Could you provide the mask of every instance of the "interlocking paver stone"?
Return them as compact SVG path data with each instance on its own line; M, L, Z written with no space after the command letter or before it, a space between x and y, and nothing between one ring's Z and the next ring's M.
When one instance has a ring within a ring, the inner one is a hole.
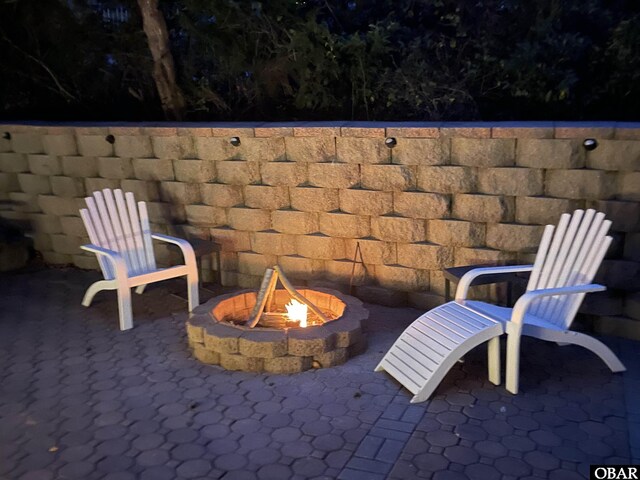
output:
M246 466L249 460L245 456L235 453L228 453L230 454L221 455L215 459L215 466L219 469L225 471L232 471L237 470Z
M89 462L71 462L64 465L58 472L64 478L84 478L88 475L95 469L95 465Z
M214 439L226 437L230 432L229 426L218 424L213 424L215 425L210 425L203 428L200 432L203 437L211 439Z
M47 470L35 470L26 473L20 476L20 480L53 480L53 473Z
M499 480L502 476L500 472L495 468L489 465L479 463L475 463L466 467L464 472L470 480Z
M500 478L547 477L552 480L580 478L588 473L589 462L628 463L640 453L639 414L626 396L634 397L640 362L635 342L618 342L632 354L625 375L613 375L587 351L522 340L521 393L515 397L486 381L486 350L481 347L468 353L463 364L456 364L427 403L410 405L410 394L385 375L371 371L405 326L422 312L415 310L372 306L367 326L369 350L340 366L293 375L266 375L229 371L198 363L189 353L184 328L186 302L169 292L184 290L183 284L168 282L150 286L142 296L134 296L134 330L118 332L117 305L112 295L98 296L89 310L78 305L85 288L98 277L95 272L59 269L25 274L0 274L0 304L0 473L0 477L33 479L74 478L105 480L205 478L242 479L323 478L408 480L414 478Z
M237 450L238 446L237 442L230 440L226 438L222 438L213 440L207 444L207 449L212 453L216 455L220 455L230 453Z
M516 476L516 477L530 474L532 468L522 460L510 457L504 457L496 460L495 465L498 470L502 473L506 475Z
M384 474L388 473L391 469L391 465L387 463L380 461L375 460L356 457L352 457L347 463L346 468L358 470L374 474Z
M287 465L274 464L261 467L257 472L259 479L264 480L278 480L291 477L292 473L291 469Z
M140 473L140 480L174 480L176 477L176 473L174 469L170 467L162 465L163 466L157 466L145 469Z
M338 480L384 480L386 477L386 475L382 473L373 473L373 472L357 470L349 468L344 468L338 477Z
M267 433L257 432L245 435L238 441L238 442L241 447L246 450L252 450L264 447L273 443L273 437Z
M200 476L205 476L211 469L211 465L209 461L203 460L188 460L177 467L176 472L181 476L187 478L196 478Z
M442 430L438 430L427 433L425 438L429 444L436 446L446 447L456 445L458 442L458 436L454 433Z
M401 452L405 444L402 442L388 439L384 441L382 446L378 452L375 458L380 461L387 463L394 464Z
M112 472L127 471L132 464L133 464L133 460L129 457L122 455L109 455L104 458L98 462L97 466L98 470L105 472Z
M380 449L385 440L385 438L368 435L363 439L355 453L356 456L371 459L375 458L377 453Z
M137 458L136 461L138 465L145 467L160 465L162 465L169 460L169 454L166 450L157 448L142 452Z
M76 445L63 449L60 454L60 458L67 462L75 462L80 461L86 458L93 453L94 449L88 445Z
M206 450L203 446L196 444L190 443L182 444L177 446L172 450L170 454L172 458L180 461L194 459L202 457Z

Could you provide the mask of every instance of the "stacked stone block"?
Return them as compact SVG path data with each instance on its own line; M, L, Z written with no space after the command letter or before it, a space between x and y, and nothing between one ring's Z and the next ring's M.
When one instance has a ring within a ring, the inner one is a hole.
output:
M120 188L147 202L154 230L185 237L212 239L223 245L219 265L211 258L203 259L202 279L210 282L220 270L224 285L257 288L265 268L277 262L299 283L332 285L343 289L352 282L361 297L389 304L405 302L427 309L444 301L443 268L465 264L530 262L545 224L556 223L561 213L592 207L605 212L613 222L614 243L597 278L611 288L582 307L601 331L640 335L636 302L640 256L640 130L636 125L540 124L298 124L282 125L204 124L198 128L175 125L152 127L131 126L95 127L0 125L0 131L10 134L0 142L0 198L5 201L0 212L3 218L29 223L36 246L48 263L71 263L84 268L96 268L95 259L77 248L88 240L78 214L85 196L101 188ZM175 261L175 252L166 248L158 253L163 264ZM599 147L590 152L581 147L584 138L597 138ZM397 139L394 149L384 144L387 136ZM358 243L362 257L354 267L353 260ZM494 296L497 289L486 288L479 294ZM230 137L239 137L240 145L231 145Z

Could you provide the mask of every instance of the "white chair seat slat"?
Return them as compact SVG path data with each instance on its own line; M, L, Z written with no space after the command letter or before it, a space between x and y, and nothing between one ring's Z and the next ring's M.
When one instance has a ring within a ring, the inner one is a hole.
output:
M459 317L455 316L447 317L436 312L431 318L432 322L440 327L442 332L444 332L457 343L466 338L474 334L479 329L471 330L462 326Z
M429 332L424 332L417 327L417 328L406 331L406 335L411 338L411 341L420 345L420 348L433 352L433 355L440 357L445 357L451 353L451 349L434 340L431 336L428 335Z
M465 312L464 309L460 309L455 316L449 317L465 332L464 335L467 336L473 334L489 325L493 324L494 322L477 315L473 312ZM438 312L438 315L444 318L448 318L442 313Z
M423 376L420 372L411 368L398 356L395 350L389 353L385 358L384 369L386 371L397 380L414 395L418 392L423 385L428 381L428 377Z
M399 342L395 351L395 355L406 365L413 370L417 372L423 372L426 370L430 375L437 367L437 363L427 356L417 347L403 339L403 341Z
M466 306L477 313L488 316L499 322L504 323L509 322L512 316L513 308L505 307L492 304L480 301L467 301ZM531 314L526 314L524 324L528 324L552 329L561 330L562 328L549 321Z
M450 350L454 349L457 344L460 337L455 338L451 335L435 322L432 322L430 318L422 316L416 322L416 329L430 338L430 340L435 342Z
M443 357L433 350L429 348L425 348L423 344L407 341L407 337L401 342L399 342L399 348L408 355L409 355L430 371L434 371Z
M414 394L413 402L421 401L427 398L455 362L471 349L479 344L502 334L504 330L502 323L454 302L434 308L409 325L376 367L376 371L385 370ZM477 317L474 324L480 326L474 331L461 329L461 324L468 324L470 317ZM449 336L445 337L440 333L444 331ZM445 340L448 348L443 348ZM454 331L461 332L452 335Z

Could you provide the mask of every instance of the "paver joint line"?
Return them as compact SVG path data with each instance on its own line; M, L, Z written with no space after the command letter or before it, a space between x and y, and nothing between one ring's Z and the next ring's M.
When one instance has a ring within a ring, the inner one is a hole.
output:
M190 354L184 332L184 300L171 295L184 286L165 281L134 297L135 328L123 335L117 330L117 303L99 296L90 312L79 305L85 286L97 277L96 273L70 269L54 269L28 273L0 274L0 478L80 478L160 480L182 478L225 478L233 469L239 478L337 478L341 480L408 480L414 478L513 478L530 475L558 480L585 477L589 463L640 463L640 414L635 393L640 379L640 350L636 341L603 339L621 353L628 370L624 375L613 375L588 352L572 347L561 349L528 340L522 344L522 393L516 397L486 382L486 350L481 347L468 353L465 363L454 366L427 404L409 405L410 395L387 377L372 371L382 354L419 313L412 309L367 305L371 312L366 324L370 349L340 366L290 375L231 372L197 362Z

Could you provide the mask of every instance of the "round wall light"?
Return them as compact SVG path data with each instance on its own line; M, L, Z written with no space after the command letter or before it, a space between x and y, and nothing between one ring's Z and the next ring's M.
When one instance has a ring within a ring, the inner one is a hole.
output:
M597 148L598 146L598 142L596 139L592 138L588 138L583 141L583 146L587 151L591 151Z

